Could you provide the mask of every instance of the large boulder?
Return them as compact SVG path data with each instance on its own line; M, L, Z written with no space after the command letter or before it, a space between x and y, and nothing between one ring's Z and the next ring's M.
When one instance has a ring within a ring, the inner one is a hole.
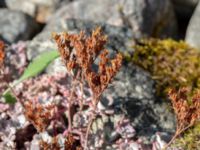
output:
M115 109L117 114L126 114L131 121L131 123L135 128L137 132L136 133L141 136L150 137L157 131L173 131L175 128L175 119L173 115L167 107L167 103L162 100L161 99L157 100L155 95L155 83L152 79L150 75L142 69L133 64L124 64L115 78L114 81L108 89L104 93L105 96L101 104L108 108L112 105ZM110 96L107 100L105 97L109 95ZM113 102L109 102L112 98Z
M65 6L58 10L56 14L50 19L50 23L57 22L61 23L68 18L72 18L86 20L90 20L96 22L103 22L107 24L118 26L126 26L131 28L133 33L137 33L140 37L141 35L160 36L170 36L175 34L176 28L176 19L175 19L172 6L169 0L153 0L149 1L145 0L128 0L124 1L112 0L81 0L79 1L75 1Z
M16 41L23 40L29 40L35 33L38 29L38 25L34 20L34 19L27 15L23 13L18 11L14 11L6 9L0 9L0 30L0 39L9 43L18 42Z
M81 1L74 1L63 7L59 9L55 15L50 19L43 31L30 42L27 53L28 53L28 58L31 59L37 55L37 54L47 50L56 49L55 44L50 40L52 32L62 32L66 31L71 33L83 30L91 31L93 29L98 26L102 27L105 34L109 36L109 42L108 46L114 49L123 50L129 50L133 44L130 44L130 40L147 36L171 36L175 34L176 28L176 21L172 10L170 0L161 0L157 1L153 0L148 2L144 0L129 0L122 2L123 1L112 0L106 1L108 0L83 0Z
M31 16L37 20L38 22L45 23L48 19L56 10L58 8L62 5L64 5L70 2L72 0L27 0L5 0L5 3L9 9L15 10L19 10Z
M200 25L199 27L200 21L200 3L199 3L195 10L195 11L190 21L186 32L186 36L185 38L186 42L187 42L191 45L197 48L200 48Z

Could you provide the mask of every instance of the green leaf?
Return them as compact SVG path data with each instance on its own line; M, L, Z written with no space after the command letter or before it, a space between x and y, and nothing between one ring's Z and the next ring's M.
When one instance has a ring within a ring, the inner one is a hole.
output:
M48 65L50 63L55 59L58 57L59 57L59 55L58 51L54 50L46 52L45 52L41 54L32 61L26 69L23 74L18 81L19 82L20 82L28 78L33 77L37 75L43 71Z
M51 51L45 52L41 54L34 59L33 60L28 66L25 70L22 76L15 82L10 86L13 87L20 83L21 82L29 78L36 76L40 73L54 60L58 57L59 57L59 54L57 50L53 50ZM7 103L12 103L16 102L16 100L12 95L10 89L8 88L3 94L3 96L5 99Z
M10 91L9 91L2 96L5 98L5 102L10 104L14 104L16 102L16 98L12 95Z

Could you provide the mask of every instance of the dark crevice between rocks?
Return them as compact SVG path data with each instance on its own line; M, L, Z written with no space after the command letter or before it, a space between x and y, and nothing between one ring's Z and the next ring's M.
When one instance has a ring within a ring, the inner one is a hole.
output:
M35 30L31 35L29 39L30 40L31 40L40 33L42 32L46 24L42 23L38 23L37 21L37 25L38 24L36 29Z
M186 33L189 22L195 10L195 7L190 7L184 11L180 11L182 10L178 7L175 7L175 14L177 19L178 29L178 39L180 40L184 40L185 38Z
M186 17L179 15L181 16L177 15L178 30L178 39L183 39L184 41L185 37L187 28L190 20L191 16Z
M15 141L16 143L16 148L19 149L24 149L25 147L25 142L30 141L32 141L33 137L33 135L37 133L37 131L34 127L33 125L29 125L24 128L17 131L16 136L17 137Z
M137 133L141 135L151 134L153 135L156 131L150 126L157 124L158 117L154 113L151 107L146 105L146 106L139 100L135 101L135 100L131 101L130 101L126 103L125 104L125 105L129 118L135 120L136 118L137 125L135 126L136 132ZM140 132L141 130L142 132L142 133ZM138 119L140 120L137 120Z

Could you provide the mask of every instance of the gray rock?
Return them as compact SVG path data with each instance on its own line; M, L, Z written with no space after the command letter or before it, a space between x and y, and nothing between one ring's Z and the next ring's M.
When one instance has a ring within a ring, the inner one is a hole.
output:
M131 46L133 45L132 40L134 36L130 29L125 27L117 27L109 25L107 25L103 23L94 23L90 21L84 21L72 19L67 19L66 21L62 20L62 23L58 22L53 23L46 26L44 30L31 41L29 42L27 50L27 54L29 61L40 53L44 51L52 50L53 49L57 49L55 42L51 39L52 35L52 32L62 32L66 31L70 33L77 33L81 31L82 30L86 31L87 34L92 32L91 31L94 29L99 26L101 26L104 34L108 35L108 42L107 46L108 48L116 51L117 50L125 51L126 50L132 50Z
M122 67L121 70L116 77L113 83L109 88L104 94L107 95L111 95L114 101L113 106L121 111L125 110L127 115L128 115L130 120L132 121L132 125L139 131L138 134L147 136L152 134L156 130L160 129L162 131L173 131L175 126L174 117L170 110L167 110L167 104L162 100L157 100L155 96L155 91L154 82L151 78L149 74L144 71L133 64L127 64Z
M197 48L200 48L200 25L199 27L200 21L200 17L199 19L200 13L200 3L199 3L195 10L195 11L190 21L186 32L186 36L185 38L186 42L187 42L193 46Z
M176 19L175 19L172 6L169 0L128 0L124 1L112 0L82 0L78 1L75 1L59 9L57 13L50 19L50 23L53 22L65 20L68 18L73 18L85 20L90 20L96 22L103 22L107 24L118 26L122 26L124 25L130 27L134 33L136 33L140 36L144 34L154 36L170 36L175 34L176 28Z
M48 66L46 69L46 72L51 75L52 73L52 75L56 73L63 72L67 72L66 68L62 61L60 57L56 59L49 65Z
M33 17L35 16L37 10L36 5L29 0L30 1L18 0L6 0L5 2L8 8L9 9L14 10L21 11Z
M33 17L39 22L43 23L47 21L48 19L56 10L58 8L62 5L64 5L70 2L70 0L27 0L5 0L5 3L9 9L15 10L19 10Z
M190 17L192 14L194 10L197 5L197 3L200 1L198 0L172 0L173 3L176 11L178 14L179 15L182 17Z
M1 39L9 43L18 42L16 41L22 40L26 40L30 39L33 35L36 30L37 32L38 27L37 23L29 16L23 13L18 11L14 11L6 9L0 9L0 30L0 39Z
M97 118L93 124L92 130L95 134L93 144L94 146L96 140L99 141L104 137L104 141L107 141L108 143L117 138L116 131L116 127L119 121L123 119L124 115L130 120L130 124L136 131L136 135L143 139L143 143L149 144L151 140L153 135L158 131L173 132L175 128L175 120L174 116L171 111L167 109L167 105L163 100L158 101L155 96L154 82L148 73L136 66L132 64L124 64L111 85L107 89L104 93L101 103L105 108L105 110L114 109L114 115L104 115L100 118ZM106 143L104 146L107 147Z

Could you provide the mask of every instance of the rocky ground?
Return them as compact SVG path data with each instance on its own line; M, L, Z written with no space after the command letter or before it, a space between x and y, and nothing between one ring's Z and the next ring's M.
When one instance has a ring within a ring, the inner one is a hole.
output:
M12 82L20 77L28 63L44 51L50 51L57 48L55 43L52 39L52 32L62 32L77 33L83 29L88 35L96 26L101 26L103 31L108 37L109 41L106 46L111 52L116 51L126 52L131 51L133 45L136 40L144 37L167 38L180 39L184 40L196 48L200 48L200 34L198 34L200 30L199 21L200 23L200 2L196 0L102 0L0 0L0 39L8 44L6 61L8 76L8 82ZM162 98L157 97L155 93L155 82L148 73L136 65L124 63L120 71L117 75L113 83L105 92L101 101L102 109L105 110L111 109L115 111L115 115L96 120L97 126L92 130L97 131L101 129L102 133L108 131L103 129L107 126L110 135L114 134L116 125L118 121L123 119L125 114L132 128L133 136L136 142L130 144L129 149L134 150L138 150L142 142L144 150L152 149L153 145L158 144L157 149L161 149L161 143L159 139L161 136L162 142L169 142L158 133L170 137L175 130L175 118L169 107L168 101ZM19 143L18 135L22 129L27 129L28 123L23 114L20 106L17 102L13 107L2 102L0 104L0 149L23 149ZM45 79L52 76L61 80L58 74L62 74L66 72L59 58L58 58L46 68L43 74L38 77L38 81L27 81L28 87L34 86L44 86ZM39 137L34 128L30 128L31 136L24 141L26 149L34 150L38 148L37 144ZM43 96L47 93L54 98L57 96L50 92L41 92ZM49 85L59 88L63 83L58 82L56 85ZM103 149L111 149L112 146L106 145ZM22 89L24 85L20 85L17 90ZM15 147L18 141L18 148ZM128 145L125 149L128 149Z

